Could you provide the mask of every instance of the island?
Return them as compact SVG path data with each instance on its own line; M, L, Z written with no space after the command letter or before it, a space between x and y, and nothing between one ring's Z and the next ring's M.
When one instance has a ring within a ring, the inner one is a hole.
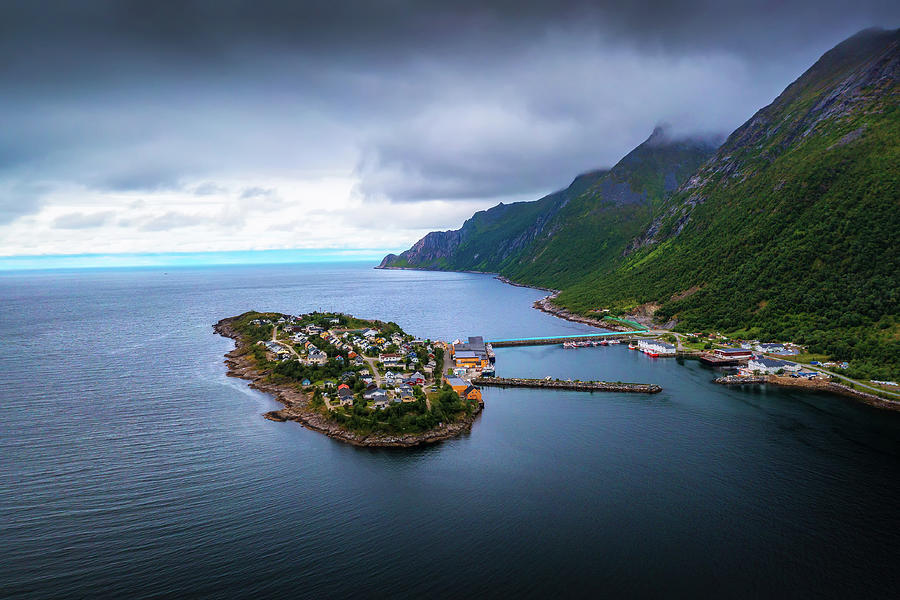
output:
M449 346L443 342L417 339L403 331L396 323L362 319L338 312L314 312L295 316L280 313L251 311L219 321L213 328L216 332L235 341L235 348L226 354L227 375L251 381L250 386L274 396L285 407L263 415L273 421L294 421L337 440L360 446L389 447L409 447L446 440L469 431L483 407L480 390L457 377L443 378L444 358Z

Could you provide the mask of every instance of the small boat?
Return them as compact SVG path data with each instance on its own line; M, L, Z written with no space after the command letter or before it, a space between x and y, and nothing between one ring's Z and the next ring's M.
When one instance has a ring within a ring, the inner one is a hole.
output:
M561 345L566 349L572 349L576 348L576 346L574 342L565 342Z
M606 340L604 340L599 343L600 346L607 346L609 342Z

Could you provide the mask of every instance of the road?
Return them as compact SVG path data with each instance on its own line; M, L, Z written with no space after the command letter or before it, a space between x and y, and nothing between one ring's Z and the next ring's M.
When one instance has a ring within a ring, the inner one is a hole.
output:
M875 387L850 378L844 375L811 365L804 364L804 366L809 368L838 378L847 381L864 388L892 396L900 399L900 394L888 391L881 388Z
M374 380L378 387L381 387L382 383L382 379L380 374L376 366L377 359L363 356L364 361L368 364L372 373Z
M299 361L303 361L302 360L301 356L297 353L292 344L287 343L281 341L277 339L277 325L273 329L272 341L273 341L284 347L296 357Z

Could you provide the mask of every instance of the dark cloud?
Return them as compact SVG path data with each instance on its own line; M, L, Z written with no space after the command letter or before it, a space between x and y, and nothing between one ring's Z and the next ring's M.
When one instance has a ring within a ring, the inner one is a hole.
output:
M482 200L540 193L561 186L578 171L609 165L647 137L656 122L668 120L679 133L728 132L770 100L826 50L864 26L896 27L900 21L900 3L874 0L716 2L613 1L501 2L398 0L383 2L192 0L177 3L136 0L28 1L0 3L0 186L23 180L42 185L72 184L101 192L181 190L200 196L216 194L227 177L264 182L275 177L317 177L324 173L356 173L361 195L396 200L459 199ZM41 202L38 188L0 198L0 224L37 210ZM144 227L165 228L185 222L171 213ZM244 199L263 198L250 188L241 193Z
M7 182L0 180L0 225L4 225L26 215L35 213L42 207L45 201L46 187L42 185L17 182L13 181Z

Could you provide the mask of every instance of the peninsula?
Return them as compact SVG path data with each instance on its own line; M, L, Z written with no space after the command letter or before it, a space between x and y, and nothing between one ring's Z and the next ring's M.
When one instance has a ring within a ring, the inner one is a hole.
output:
M229 376L250 380L250 387L272 394L285 408L267 413L266 418L277 421L294 421L337 440L360 446L409 447L448 439L470 430L483 405L480 390L456 378L442 379L446 344L417 339L405 333L396 323L360 319L341 313L311 313L295 316L278 313L247 312L241 315L223 319L213 327L216 332L235 341L235 348L226 355Z

